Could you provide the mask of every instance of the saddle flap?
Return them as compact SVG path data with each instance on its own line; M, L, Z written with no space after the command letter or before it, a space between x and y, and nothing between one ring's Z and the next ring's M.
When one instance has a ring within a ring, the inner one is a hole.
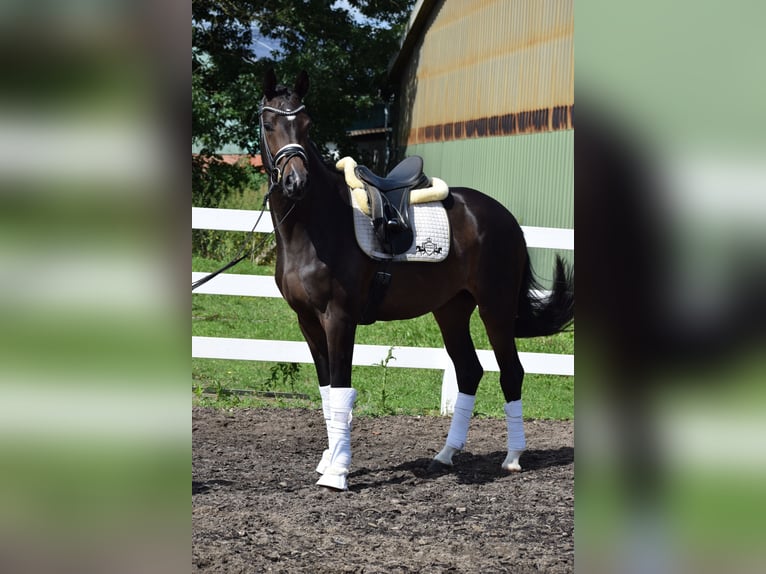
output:
M410 222L409 211L409 188L399 188L382 194L375 186L367 185L368 202L370 206L372 224L379 241L386 251L393 255L397 255L406 252L411 248L414 237Z

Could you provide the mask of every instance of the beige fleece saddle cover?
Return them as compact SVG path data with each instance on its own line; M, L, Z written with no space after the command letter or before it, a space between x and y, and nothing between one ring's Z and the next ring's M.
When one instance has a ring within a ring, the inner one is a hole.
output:
M410 197L409 217L414 233L413 243L406 252L393 256L385 252L374 232L367 193L364 184L354 173L356 163L351 157L345 157L337 162L336 168L344 173L349 192L353 213L356 239L362 251L375 260L389 260L399 262L441 262L449 255L451 234L448 216L442 202L450 193L446 182L434 177L431 178L431 187L413 190Z

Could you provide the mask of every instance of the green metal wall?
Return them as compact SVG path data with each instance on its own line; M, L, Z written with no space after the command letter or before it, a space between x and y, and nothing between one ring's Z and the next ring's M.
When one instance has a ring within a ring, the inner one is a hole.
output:
M473 187L497 199L509 209L523 226L552 227L574 229L574 130L565 130L536 134L468 139L445 142L416 144L407 147L406 154L423 156L426 174L444 179L450 186ZM530 250L533 267L547 287L552 276L555 253L559 253L568 261L573 262L573 252L534 248Z

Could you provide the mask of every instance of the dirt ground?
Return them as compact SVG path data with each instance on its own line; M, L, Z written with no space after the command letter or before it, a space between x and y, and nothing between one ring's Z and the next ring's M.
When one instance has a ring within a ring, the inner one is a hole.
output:
M526 421L527 450L521 459L523 472L509 475L499 468L505 454L505 423L501 420L473 419L465 451L455 456L455 466L450 473L428 474L429 461L442 446L449 426L449 418L392 416L381 418L355 418L352 434L353 459L348 492L331 492L314 485L318 475L313 471L327 442L321 411L264 409L217 410L195 407L193 413L192 503L193 519L193 570L197 572L317 572L404 573L415 572L537 572L556 573L574 571L574 434L572 421Z

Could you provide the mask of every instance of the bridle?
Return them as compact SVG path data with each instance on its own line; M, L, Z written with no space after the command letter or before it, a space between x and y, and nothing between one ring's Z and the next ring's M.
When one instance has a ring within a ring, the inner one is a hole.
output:
M305 105L301 105L293 110L283 110L262 104L258 110L261 137L268 165L270 184L268 192L264 196L261 211L250 233L253 234L265 211L267 201L274 190L282 187L282 169L280 165L295 157L299 157L303 162L305 167L308 168L308 158L304 147L296 143L287 144L278 150L276 154L272 156L268 143L265 138L265 132L263 124L263 111L269 111L281 116L294 116L305 109ZM216 271L205 276L192 283L192 291L238 263L262 247L265 243L279 228L296 207L294 201L285 214L275 223L273 231L264 237L257 246L254 241L251 248L247 251L248 243L244 242L237 255L234 259Z
M282 165L286 164L289 160L295 157L299 157L303 162L305 167L308 167L308 158L304 147L297 143L290 143L280 148L273 157L266 139L263 121L263 112L268 111L276 114L280 116L294 116L306 109L303 104L296 108L291 110L283 110L262 104L258 110L261 137L263 142L262 148L264 149L267 161L270 181L270 185L269 194L274 188L281 187L282 175Z

